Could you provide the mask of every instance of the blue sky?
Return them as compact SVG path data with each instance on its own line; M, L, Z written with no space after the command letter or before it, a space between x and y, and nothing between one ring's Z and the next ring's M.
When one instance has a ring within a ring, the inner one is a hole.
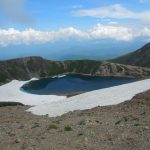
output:
M35 29L46 30L52 30L52 29L56 30L63 27L67 27L70 26L79 28L83 29L87 28L87 29L93 26L98 23L103 23L105 24L109 22L107 21L114 20L112 21L123 22L127 22L125 23L131 22L136 20L132 19L121 19L121 20L113 18L109 18L110 20L107 20L108 18L100 19L91 17L84 17L74 16L73 13L79 10L83 9L87 9L105 7L116 4L119 4L128 9L134 12L137 12L150 11L150 1L148 0L95 0L57 0L53 1L47 0L22 0L23 2L23 8L22 8L26 15L29 19L29 22L24 23L20 22L16 22L15 20L8 18L4 15L1 16L1 22L4 24L3 25L2 27L8 29L6 28L11 28L13 27L17 29L33 28ZM17 2L19 0L4 0L7 1L9 6L9 1L15 1ZM4 23L2 21L5 20Z
M1 0L0 3L0 59L6 59L33 55L37 55L45 57L49 59L82 58L98 59L113 57L132 51L150 41L150 0L79 0L57 0L53 1L47 0ZM125 46L122 48L122 44Z

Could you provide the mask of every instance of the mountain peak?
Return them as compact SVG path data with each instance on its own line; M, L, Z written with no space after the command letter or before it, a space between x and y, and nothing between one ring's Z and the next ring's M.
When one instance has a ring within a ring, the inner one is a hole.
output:
M112 60L113 62L123 64L138 66L146 67L150 67L150 43L149 43L145 45L141 48L133 52L123 56L117 58Z
M141 48L150 48L150 42L146 44Z

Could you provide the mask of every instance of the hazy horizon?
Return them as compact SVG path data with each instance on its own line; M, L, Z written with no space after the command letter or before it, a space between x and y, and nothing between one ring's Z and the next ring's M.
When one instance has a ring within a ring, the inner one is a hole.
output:
M150 0L133 0L132 2L128 0L124 1L116 0L77 0L66 1L64 0L60 1L56 0L52 2L47 0L44 1L40 0L0 0L0 7L0 60L4 60L9 59L30 56L40 56L52 60L82 59L89 59L104 60L113 58L133 51L141 47L150 41ZM15 7L10 7L14 5L15 3Z

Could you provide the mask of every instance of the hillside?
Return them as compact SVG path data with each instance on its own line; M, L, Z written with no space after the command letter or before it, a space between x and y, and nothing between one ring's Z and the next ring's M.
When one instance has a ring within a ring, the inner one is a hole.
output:
M28 57L24 58L16 59L5 61L1 61L0 64L0 84L8 82L14 79L21 80L28 80L34 77L41 78L41 77L45 77L62 74L73 73L90 75L97 76L113 76L134 77L140 77L138 78L145 77L143 78L150 76L150 69L146 68L129 66L106 62L96 61L90 60L86 60L66 61L52 61L46 60L40 57Z
M27 150L34 149L41 150L45 149L64 150L102 150L149 150L150 144L149 140L150 138L150 91L149 91L136 95L132 100L113 106L98 107L88 110L81 111L81 110L70 112L62 116L53 118L49 118L46 116L37 116L24 111L29 107L25 106L15 106L1 107L0 112L0 126L1 124L0 133L1 133L0 140L0 144L1 150L11 149L18 150L24 149Z
M123 64L132 65L136 66L149 67L150 69L150 43L147 44L141 48L133 52L123 56L117 58L112 60L112 62Z

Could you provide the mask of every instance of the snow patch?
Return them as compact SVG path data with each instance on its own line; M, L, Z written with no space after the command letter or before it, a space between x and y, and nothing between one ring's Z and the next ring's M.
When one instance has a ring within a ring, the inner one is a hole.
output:
M150 79L145 80L139 81L132 83L130 83L118 86L108 88L97 90L79 95L69 98L64 99L50 103L49 103L46 105L39 105L28 109L28 111L34 113L32 114L42 115L49 114L50 117L54 117L59 116L70 111L78 110L82 110L89 109L93 108L97 106L104 106L118 104L127 100L130 100L132 97L141 92L143 92L150 89Z
M44 115L48 114L51 117L59 116L70 111L90 109L97 106L102 106L118 104L127 100L129 100L135 95L138 93L143 92L150 89L150 79L146 79L146 80L139 81L122 85L103 89L97 90L72 97L68 98L64 97L66 96L46 95L37 95L23 92L19 88L30 81L20 81L14 80L4 85L0 86L0 101L4 101L8 102L9 101L16 102L20 102L26 105L30 105L34 106L27 110L28 111L34 113L32 114L40 115ZM36 80L35 78L31 80Z
M67 76L65 75L58 75L56 76L51 77L53 78L61 78Z
M21 102L22 104L36 106L36 105L40 105L49 103L60 100L66 98L65 96L48 95L37 95L25 92L24 92L21 90L20 89L22 86L32 80L39 80L35 78L34 78L28 81L20 81L14 80L9 83L8 83L4 85L0 86L0 101L7 102L9 101L14 102Z

